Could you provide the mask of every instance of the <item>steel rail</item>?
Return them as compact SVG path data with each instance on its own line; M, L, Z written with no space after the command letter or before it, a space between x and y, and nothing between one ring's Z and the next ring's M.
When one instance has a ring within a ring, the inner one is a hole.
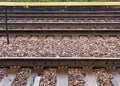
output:
M77 32L81 32L79 31L84 32L82 31L89 32L93 31L98 32L106 32L104 31L111 32L117 32L115 31L120 32L120 29L33 29L35 30L31 29L33 30L29 29L21 29L23 30L19 29L9 29L9 32L35 32L40 31L38 32L46 31L46 32L50 31L54 32L52 31L56 32L57 31L64 32L62 31L72 32L70 31ZM0 29L0 32L4 32L6 30L1 29L3 30Z
M28 13L33 14L102 14L100 13L105 14L109 14L107 13L111 14L109 13L113 14L120 13L120 11L9 11L8 9L8 14L30 14ZM0 11L0 14L5 13L2 11Z
M62 25L60 24L64 25L62 24L66 25L70 24L74 25L78 25L83 24L81 25L85 24L83 25L87 24L88 26L90 24L94 25L95 24L100 24L98 25L103 24L101 25L105 24L103 25L109 25L107 24L112 25L110 24L114 25L112 24L118 24L119 26L120 22L25 22L27 23L23 22L8 22L8 24L23 24L21 25L28 24L35 24L48 25ZM4 22L0 22L0 24L4 24Z
M42 67L112 67L110 66L115 67L120 67L120 58L116 58L110 57L112 58L96 57L53 57L55 58L51 57L6 57L2 58L1 56L0 61L0 67L8 67L12 66L27 67L39 67L37 66Z
M91 18L98 17L96 18L103 17L120 17L120 15L119 14L113 15L112 14L108 15L84 15L86 14L76 15L77 14L74 15L70 14L72 15L67 14L69 15L63 15L57 14L59 15L55 14L56 15L53 14L49 15L43 14L45 15L41 14L43 15L30 15L32 14L25 15L27 14L21 15L13 15L15 14L12 15L8 14L8 18L12 17L11 18L17 17L22 18L22 17L25 18L23 17L30 18L28 17L33 18L39 18L37 17L46 18L53 18L57 17L62 18L66 17L67 18L74 18L83 17L81 18L88 17L93 17ZM0 15L1 18L5 17L3 16L5 15Z

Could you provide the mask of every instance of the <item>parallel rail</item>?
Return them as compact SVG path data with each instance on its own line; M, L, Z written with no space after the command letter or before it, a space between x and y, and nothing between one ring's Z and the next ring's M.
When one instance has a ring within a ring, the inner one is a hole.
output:
M66 28L64 29L63 30L78 30L76 31L81 30L79 31L84 30L86 31L86 29L89 30L100 30L98 31L107 30L105 31L110 30L117 30L117 32L120 28L119 17L120 17L119 13L120 13L119 11L114 13L113 11L108 12L104 12L105 11L98 13L100 12L74 12L76 13L72 12L65 12L59 13L61 12L56 13L58 12L53 12L55 14L52 14L52 12L45 12L32 13L32 16L30 11L30 14L28 10L28 13L23 14L24 12L23 13L19 12L15 12L15 14L11 12L10 11L10 15L8 11L8 26L9 30L14 30L12 29L16 30L14 29L20 30L20 29L24 30L28 30L27 29L21 29L23 28L28 28L28 26L32 25L33 28L31 29L35 29L36 28L43 31L44 30L53 30L51 31L58 29L56 30L62 30L61 28ZM1 28L3 28L3 29L0 30L4 30L3 26L4 28L5 23L3 18L6 16L3 14L0 15L1 20L0 25L1 23ZM77 20L78 19L83 19L80 21L81 20L75 21L74 21L76 17ZM21 22L20 18L24 18L22 21ZM54 19L57 19L58 21L55 22ZM99 19L103 20L101 21L97 20L98 18ZM112 19L113 17L113 20L109 21L109 19ZM92 18L93 20L91 21L89 19ZM48 21L46 23L46 21L48 17ZM18 29L17 29L17 25L19 25L18 28ZM11 18L17 18L15 19L11 20L13 19ZM44 29L47 27L49 29ZM26 22L24 22L24 19L25 19ZM58 20L62 19L61 21ZM105 13L106 13L108 14L106 15ZM26 19L29 18L29 20ZM71 21L68 20L71 19ZM51 22L49 21L50 19L51 21ZM44 20L41 19L46 19ZM24 26L22 27L19 26ZM17 19L18 17L18 21ZM35 21L34 19L35 17ZM56 29L54 29L55 27ZM87 19L88 18L88 21ZM96 20L94 20L95 19L96 19ZM13 26L14 25L16 26ZM27 27L26 26L27 24ZM96 29L97 28L99 29Z
M64 30L69 31L67 30L74 31L72 30L81 31L88 31L86 30L90 31L91 29L91 31L95 30L98 31L96 30L101 31L112 31L110 30L119 31L120 29L120 23L118 22L97 22L99 23L95 22L90 22L92 23L88 22L82 22L84 23L80 22L50 22L52 23L48 22L30 22L32 23L28 22L29 23L21 22L15 22L17 23L13 22L8 22L8 25L9 31L12 30L10 31L15 30L19 31L22 30L27 30L25 31L30 30L35 30L33 31L37 30L46 31L46 30L51 31L49 30L54 31L56 30L61 31L59 30L63 31L61 30L66 31ZM5 30L4 26L5 24L4 22L0 22L1 26L0 24L1 27L0 30Z
M47 17L59 17L57 16L62 17L78 17L76 18L83 17L119 17L120 11L49 11L51 12L47 11L37 11L39 12L33 11L14 11L16 12L12 11L8 11L8 17L32 17L33 15L34 19L36 17L44 17L42 18ZM5 12L3 11L4 12L0 11L0 17L5 17L4 13L5 15Z
M97 57L93 58L95 57L54 57L56 58L50 57L6 57L2 58L1 56L0 61L0 67L8 67L12 66L21 67L99 67L97 68L102 67L120 67L120 60L119 56L118 58L112 57L107 58L101 57L95 58Z
M38 36L43 36L45 37L51 35L56 38L59 34L62 37L66 35L70 36L72 33L72 36L71 37L75 35L87 35L87 37L96 35L101 36L102 33L103 37L102 35L103 39L105 35L106 37L110 37L111 35L116 38L119 38L120 28L119 29L120 22L98 22L100 23L94 22L85 22L81 23L77 22L66 22L68 23L62 22L30 22L26 23L22 22L8 22L8 27L9 29L9 25L13 25L13 30L9 30L10 34L11 36L11 34L15 36L15 34L20 35L30 35L30 34L40 37ZM110 66L111 67L120 67L120 58L118 57L80 57L6 57L2 58L1 56L0 61L0 67L8 67L12 66L25 67L106 67ZM96 18L94 17L101 18L112 17L118 18L120 17L119 12L120 14L120 11L114 13L113 12L101 12L98 16L99 12L89 12L91 13L83 12L81 15L81 12L74 13L68 12L62 13L58 12L57 14L55 11L54 15L50 13L44 12L40 14L38 13L35 14L30 12L31 14L25 13L23 16L23 13L19 14L20 12L19 13L15 12L15 14L11 12L10 11L10 15L8 11L8 18L19 17L34 17L32 18L39 17L37 18L42 17L42 18L51 17L55 18L59 17L63 18L72 17L76 18L83 17L81 18L89 17ZM16 30L14 29L14 25L19 25L23 26L30 25L36 26L37 25L50 26L48 27L54 26L58 27L67 26L75 26L73 25L79 26L83 26L88 28L86 29L88 30L82 29L77 30L75 29L64 29L66 30L61 29L55 30L57 29L48 29L36 30L30 29L32 30L26 29L28 30L22 30L20 29ZM94 30L88 29L91 26L91 27L94 26L106 26L113 29L103 29ZM1 30L0 34L1 32L2 34L6 31L5 30ZM4 14L1 14L0 17L4 18ZM2 22L0 24L3 25L6 23ZM28 6L30 5L26 5L24 6ZM34 15L31 15L32 13ZM107 15L105 14L107 13ZM86 26L90 26L88 27ZM34 30L34 34L33 32ZM41 35L40 33L41 31ZM84 14L85 13L87 14ZM16 14L18 15L15 15ZM56 33L58 34L55 34Z

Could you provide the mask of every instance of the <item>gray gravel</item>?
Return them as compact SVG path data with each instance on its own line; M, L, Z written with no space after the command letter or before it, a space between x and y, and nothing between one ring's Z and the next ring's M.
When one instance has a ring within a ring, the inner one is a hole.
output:
M0 83L1 81L4 77L6 74L7 76L7 69L5 68L0 68Z
M13 81L11 86L26 86L28 79L31 73L31 69L27 68L22 68L18 73L15 78L14 81Z
M112 36L114 37L102 38L101 36L91 37L88 38L87 36L73 37L67 37L67 36L62 38L60 37L54 37L50 36L46 38L44 37L21 37L13 38L13 39L9 45L6 42L6 41L5 37L0 37L0 57L34 57L120 57L120 39L117 39L119 38Z
M47 70L46 68L41 76L41 78L39 86L55 86L56 84L56 69L52 68L48 68Z
M114 77L112 75L108 73L105 69L100 69L98 70L97 70L96 74L98 85L99 86L113 86L112 81L111 83L111 79Z
M71 68L70 70L69 68L68 74L69 84L68 82L69 86L85 86L84 83L85 85L85 80L84 82L85 75L83 74L81 69L77 68Z

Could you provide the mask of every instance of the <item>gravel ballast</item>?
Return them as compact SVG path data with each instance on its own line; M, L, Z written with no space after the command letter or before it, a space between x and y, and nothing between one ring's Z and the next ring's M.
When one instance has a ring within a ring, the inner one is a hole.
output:
M45 38L46 37L21 37L19 36L15 38L11 38L11 40L10 44L7 44L6 42L6 38L4 37L0 37L0 57L120 57L120 39L116 37L110 37L104 38L100 36L90 37L86 36L74 37L67 37L69 36L61 37L55 37L49 36Z

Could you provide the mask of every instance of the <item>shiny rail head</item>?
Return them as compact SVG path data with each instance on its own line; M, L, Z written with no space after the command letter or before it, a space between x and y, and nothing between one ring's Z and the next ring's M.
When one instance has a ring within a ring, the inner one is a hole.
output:
M82 60L80 61L85 60L120 60L120 58L118 57L3 57L5 58L1 57L0 60Z
M120 6L120 2L0 2L0 6Z

